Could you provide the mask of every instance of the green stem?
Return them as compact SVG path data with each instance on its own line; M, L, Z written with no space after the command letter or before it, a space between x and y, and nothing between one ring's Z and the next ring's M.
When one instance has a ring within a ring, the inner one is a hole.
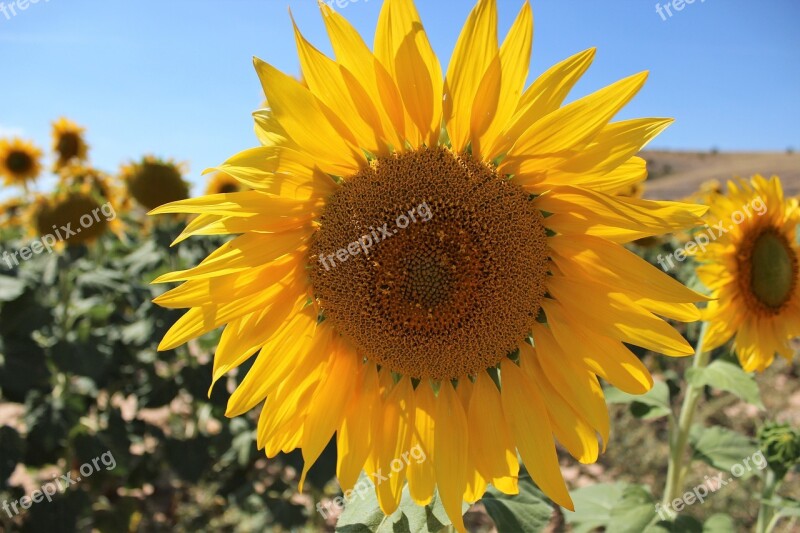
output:
M68 335L69 327L70 301L72 290L71 281L71 272L69 268L70 265L62 262L63 257L59 257L59 295L61 310L61 315L59 318L59 334L61 340L66 340Z
M703 388L687 383L687 390L680 411L677 427L677 434L674 424L670 429L670 455L666 483L664 491L662 504L666 507L670 506L672 501L681 494L683 479L686 470L683 466L683 462L690 431L698 402ZM709 326L708 322L703 322L699 335L692 368L701 369L708 365L711 353L705 353L703 349L704 340Z
M762 491L757 523L755 531L758 533L765 533L773 528L776 523L773 516L775 512L774 507L768 503L773 497L779 484L777 477L773 471L767 468Z

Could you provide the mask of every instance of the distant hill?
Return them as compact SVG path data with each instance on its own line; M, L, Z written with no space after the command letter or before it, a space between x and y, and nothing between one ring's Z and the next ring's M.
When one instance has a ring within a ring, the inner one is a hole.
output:
M639 154L648 161L649 176L645 188L645 197L655 199L679 199L687 196L698 189L701 183L717 178L724 186L726 181L736 176L746 178L758 173L768 177L774 174L780 176L787 196L795 196L800 194L800 154L783 152L689 152L648 150Z

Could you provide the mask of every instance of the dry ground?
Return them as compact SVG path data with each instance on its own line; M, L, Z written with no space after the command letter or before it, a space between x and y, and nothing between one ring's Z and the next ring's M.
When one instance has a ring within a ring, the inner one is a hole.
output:
M800 194L800 153L776 152L727 152L723 153L705 152L645 151L640 155L647 160L650 176L646 183L645 197L653 199L678 199L686 197L698 189L703 182L714 179L724 183L735 176L746 177L759 173L765 176L777 175L781 177L787 197Z

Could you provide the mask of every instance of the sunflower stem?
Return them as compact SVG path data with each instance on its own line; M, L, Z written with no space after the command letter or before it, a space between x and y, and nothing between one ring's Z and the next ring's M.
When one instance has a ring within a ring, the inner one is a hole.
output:
M670 455L666 483L663 495L662 505L670 509L671 502L680 495L686 470L683 465L686 448L697 405L703 389L702 387L687 383L687 390L680 411L677 428L673 425L670 429ZM705 337L709 326L709 322L703 322L700 331L693 361L692 368L701 369L708 365L710 358L710 352L706 353L703 348Z
M772 470L768 468L766 474L762 491L757 523L755 531L758 533L765 533L771 530L768 524L774 527L773 520L775 512L773 507L770 502L776 492L779 482L778 478Z

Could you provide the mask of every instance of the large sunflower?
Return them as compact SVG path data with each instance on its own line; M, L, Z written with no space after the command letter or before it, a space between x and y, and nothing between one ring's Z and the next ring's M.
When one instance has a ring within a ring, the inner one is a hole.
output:
M525 3L501 47L498 43L496 3L483 0L470 13L444 78L411 0L387 0L382 7L373 53L345 18L320 5L337 59L327 58L294 30L306 87L258 59L255 65L271 108L255 113L257 132L264 145L238 154L216 169L234 176L253 191L207 196L166 205L151 213L199 213L182 235L240 234L192 269L161 276L156 282L187 282L156 299L161 306L190 309L167 333L159 348L168 350L227 323L215 356L214 382L258 352L255 363L229 401L227 415L238 416L263 403L257 441L270 457L300 447L306 463L300 483L334 433L338 444L338 477L343 490L351 489L361 471L394 473L375 488L384 513L396 510L406 479L413 499L421 505L431 500L435 487L452 521L462 530L462 501L475 502L490 483L508 494L517 493L518 451L536 483L559 505L573 507L559 468L554 437L581 462L594 462L608 439L609 423L598 375L630 393L643 393L653 385L650 375L624 342L676 356L693 353L687 342L659 316L696 321L698 296L622 247L622 243L695 225L706 207L620 197L613 194L643 177L646 163L634 155L671 121L666 119L609 120L642 88L646 75L640 73L562 107L564 98L592 61L594 50L584 51L551 68L525 91L532 37L532 13ZM403 461L416 446L425 451L425 462Z
M53 123L52 127L53 145L53 151L56 157L54 167L56 171L71 163L81 162L86 160L88 152L88 146L83 135L86 129L63 117Z
M797 226L800 222L800 210L797 199L785 200L779 178L775 176L769 180L757 175L750 181L728 182L728 195L718 195L713 198L708 224L716 238L697 259L703 263L697 270L699 278L711 290L713 299L705 311L705 319L711 323L704 342L705 350L711 350L734 338L733 347L745 371L762 371L772 363L777 352L791 362L793 352L788 341L800 335L800 245L797 241Z
M41 160L42 154L41 150L31 143L18 138L11 139L0 139L0 176L4 176L5 185L26 185L28 181L36 179L41 171Z

